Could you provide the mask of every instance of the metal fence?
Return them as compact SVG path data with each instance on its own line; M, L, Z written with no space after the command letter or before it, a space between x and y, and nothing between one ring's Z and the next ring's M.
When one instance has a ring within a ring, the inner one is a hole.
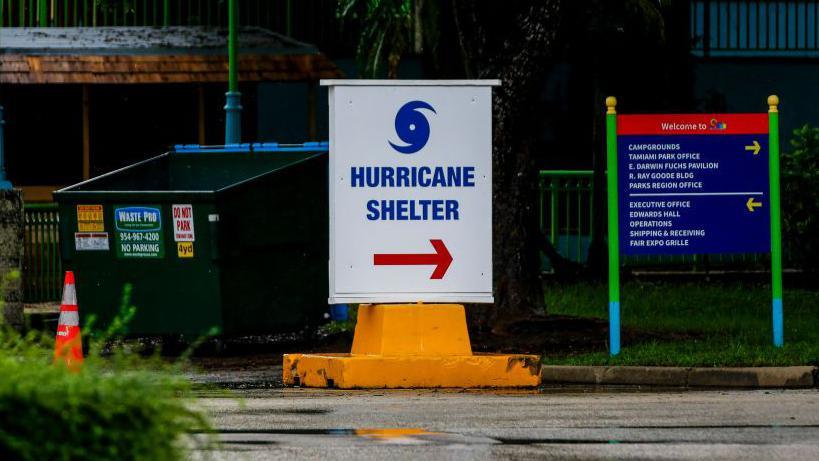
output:
M779 0L696 0L690 2L690 31L694 53L703 56L759 56L798 57L819 55L819 2L812 0L791 1Z
M588 247L592 237L593 198L593 172L589 170L551 170L539 172L539 191L540 227L545 233L548 229L549 239L561 255L576 262L584 262L587 257ZM548 261L544 261L545 269L549 268Z
M24 208L24 249L23 274L24 302L29 303L51 302L60 300L62 287L62 267L59 246L59 216L57 204L26 204Z
M586 263L589 246L592 240L594 229L592 223L595 212L593 198L594 193L593 170L546 170L539 172L539 217L541 231L546 232L557 251L565 258L580 263ZM653 255L625 256L620 259L623 264L631 267L688 268L699 270L728 267L735 268L747 268L752 266L761 265L767 261L767 255L757 254L720 254L716 255ZM544 255L542 266L545 271L551 270L551 264Z
M2 25L9 27L79 27L112 26L159 26L182 25L225 25L227 20L227 1L213 0L0 0L0 9L3 18ZM263 0L239 0L240 22L247 25L258 25L264 22L270 22L274 15L281 18L292 2Z
M227 26L227 0L0 0L0 27L86 27L109 26L145 26L149 27L172 26ZM337 2L330 0L237 0L240 25L262 27L316 45L324 52L330 54L343 51L351 32L342 30L336 15Z

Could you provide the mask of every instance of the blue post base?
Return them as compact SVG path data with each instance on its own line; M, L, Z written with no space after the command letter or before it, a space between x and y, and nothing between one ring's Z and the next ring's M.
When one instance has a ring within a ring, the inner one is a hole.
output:
M783 322L783 304L782 299L773 299L772 303L773 331L773 343L775 347L782 347L784 343Z
M613 301L609 303L610 342L609 340L610 355L614 356L620 353L620 301Z
M14 188L13 187L10 181L4 179L0 179L0 190L11 190Z
M237 91L233 92L230 91L225 93L226 97L226 104L224 108L226 112L225 127L225 144L239 144L241 139L241 112L243 108L241 105L241 93Z
M347 321L349 318L349 312L347 304L339 304L337 305L331 305L329 308L330 319L334 321Z

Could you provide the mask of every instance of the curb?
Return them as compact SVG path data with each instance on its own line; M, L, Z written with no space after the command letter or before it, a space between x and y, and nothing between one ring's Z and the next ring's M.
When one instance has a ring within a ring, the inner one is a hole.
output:
M727 388L811 388L817 385L815 378L817 367L809 366L729 368L681 367L599 366L558 366L542 365L541 370L541 384L631 385L674 387L686 387L699 388L704 387Z

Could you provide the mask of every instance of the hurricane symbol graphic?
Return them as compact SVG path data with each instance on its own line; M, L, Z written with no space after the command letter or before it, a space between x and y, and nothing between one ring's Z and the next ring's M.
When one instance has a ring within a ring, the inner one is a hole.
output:
M398 111L395 118L395 129L398 136L406 145L397 145L390 141L388 141L392 148L403 154L412 154L417 152L423 148L429 140L430 132L430 126L427 119L420 109L426 109L436 114L435 109L429 104L423 101L416 101L405 103Z

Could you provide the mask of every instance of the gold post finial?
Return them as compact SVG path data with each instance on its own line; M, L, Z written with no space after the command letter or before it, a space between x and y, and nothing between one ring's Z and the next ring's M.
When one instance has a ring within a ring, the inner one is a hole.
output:
M607 108L607 114L616 114L616 110L617 100L615 97L611 96L608 96L605 101Z
M779 99L777 95L770 95L767 99L767 100L769 107L769 112L778 112Z

